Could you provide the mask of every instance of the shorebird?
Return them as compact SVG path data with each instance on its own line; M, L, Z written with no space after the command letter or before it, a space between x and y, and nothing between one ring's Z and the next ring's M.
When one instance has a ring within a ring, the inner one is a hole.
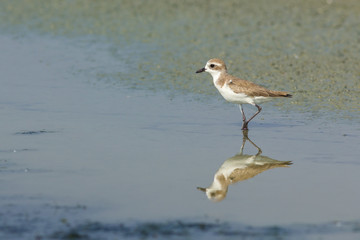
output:
M226 160L221 166L215 174L212 183L209 187L205 188L201 187L197 187L198 190L203 191L210 200L217 202L222 201L227 195L228 187L232 184L252 178L261 173L268 170L280 167L288 167L293 163L290 161L279 161L263 155L261 149L253 142L248 138L247 131L243 131L243 142L239 153L232 157ZM243 151L246 141L248 141L258 150L257 154L253 155L249 155L243 154Z
M267 89L252 82L240 79L231 75L227 73L227 68L225 64L222 60L214 58L209 60L206 64L204 68L199 69L196 73L207 72L211 74L213 78L213 83L220 93L224 98L226 100L232 103L238 104L243 118L242 130L248 130L248 124L255 116L259 114L262 109L258 104L265 102L270 101L275 98L282 97L292 97L292 95L286 92L280 91L275 91ZM251 117L247 120L243 109L242 104L250 104L256 107L258 111Z

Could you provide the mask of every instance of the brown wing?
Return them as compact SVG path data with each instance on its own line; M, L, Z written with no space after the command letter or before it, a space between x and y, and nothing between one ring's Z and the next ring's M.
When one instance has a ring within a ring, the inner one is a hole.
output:
M245 168L241 169L238 168L233 171L230 175L229 178L233 184L234 183L239 181L243 181L254 177L262 172L266 171L267 170L279 167L289 167L287 166L291 163L289 162L282 162L279 164L271 164L257 165L253 164Z
M243 93L251 97L257 96L270 97L291 97L291 95L286 92L280 91L273 91L265 88L249 81L244 80L237 78L233 77L227 83L230 88L236 93Z

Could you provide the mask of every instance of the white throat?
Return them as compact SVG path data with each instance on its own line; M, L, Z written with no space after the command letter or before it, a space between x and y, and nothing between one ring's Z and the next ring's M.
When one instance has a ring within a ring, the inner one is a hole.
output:
M217 71L210 71L208 72L212 75L213 79L213 82L216 83L219 78L221 74L221 72Z

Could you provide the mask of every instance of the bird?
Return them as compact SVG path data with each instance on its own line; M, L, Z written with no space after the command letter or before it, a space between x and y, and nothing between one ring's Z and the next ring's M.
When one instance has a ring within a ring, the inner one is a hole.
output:
M262 156L262 150L253 142L248 138L247 131L243 131L243 140L241 148L239 153L232 157L227 159L220 167L214 176L212 184L208 187L205 188L201 187L197 187L197 189L205 193L208 198L209 199L215 202L223 201L226 198L229 186L238 182L243 181L250 179L263 172L268 170L280 167L288 167L293 163L290 161L282 161L276 160L266 156ZM243 154L243 151L246 141L250 142L258 151L256 154L252 155Z
M273 100L275 98L279 98L283 97L287 98L291 98L292 96L290 93L282 91L275 91L267 89L250 81L244 80L233 76L228 74L226 65L224 61L217 58L213 58L208 61L204 67L196 71L196 73L209 72L212 76L214 85L226 101L233 103L238 104L242 115L243 121L241 130L248 130L248 125L251 120L260 113L262 109L259 104ZM242 106L244 104L249 104L254 106L257 108L257 112L247 120Z

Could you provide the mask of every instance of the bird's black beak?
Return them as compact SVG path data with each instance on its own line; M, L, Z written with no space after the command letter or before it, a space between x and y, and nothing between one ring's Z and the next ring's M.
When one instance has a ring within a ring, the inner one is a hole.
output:
M205 68L206 67L202 68L196 71L196 73L200 73L205 71Z
M206 188L198 187L196 188L201 191L206 193Z

